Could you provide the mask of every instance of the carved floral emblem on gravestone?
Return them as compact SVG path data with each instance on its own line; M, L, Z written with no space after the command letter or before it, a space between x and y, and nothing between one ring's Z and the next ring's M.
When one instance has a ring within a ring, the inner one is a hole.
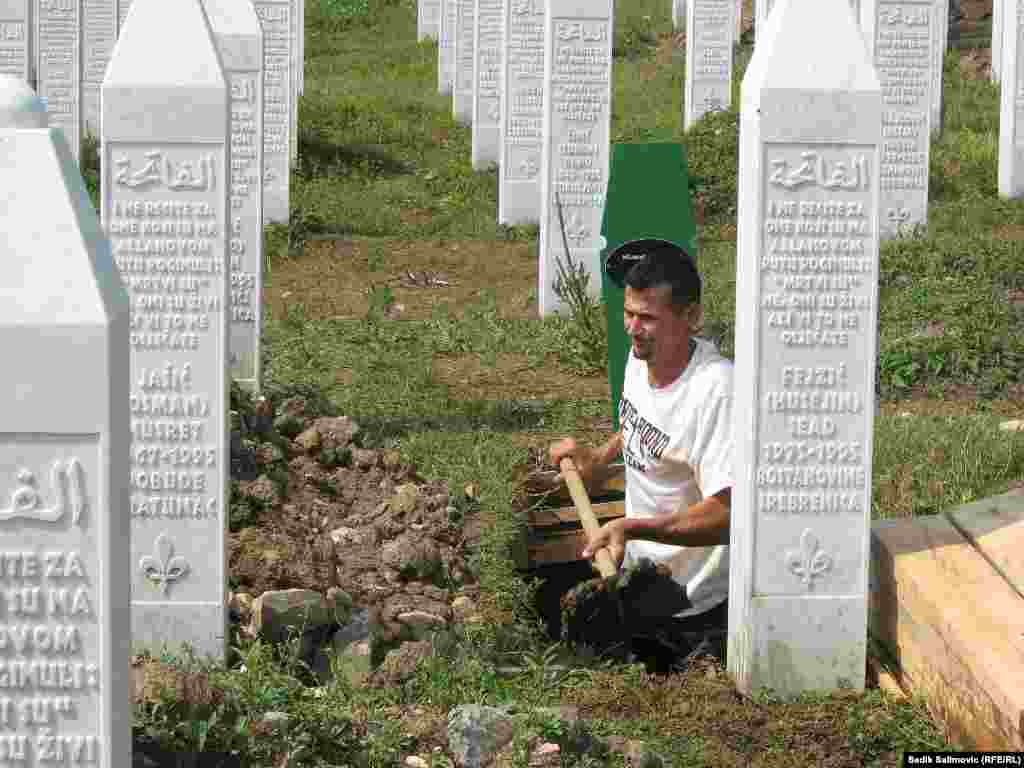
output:
M800 578L801 582L807 586L808 590L812 589L814 579L821 577L833 568L833 559L821 549L819 542L810 529L805 529L801 535L799 549L787 551L785 557L788 570Z
M159 586L165 598L171 584L184 578L190 572L190 565L183 556L174 554L174 545L164 532L157 536L154 545L153 556L147 555L142 557L139 562L139 570L145 578Z
M163 185L172 190L179 191L185 190L206 191L215 188L214 169L214 160L212 155L201 156L194 163L190 161L182 161L174 163L168 158L164 158L162 150L151 150L144 153L146 161L139 170L132 171L130 159L124 155L114 160L117 167L114 178L116 184L132 188L145 187L149 185Z
M81 515L86 502L83 470L79 461L73 457L66 464L58 460L51 467L51 484L56 498L52 506L44 506L43 496L38 489L34 473L26 468L20 469L17 476L18 485L11 494L9 508L0 509L0 522L18 518L48 522L57 522L63 517L69 505L72 512L72 523L80 525Z

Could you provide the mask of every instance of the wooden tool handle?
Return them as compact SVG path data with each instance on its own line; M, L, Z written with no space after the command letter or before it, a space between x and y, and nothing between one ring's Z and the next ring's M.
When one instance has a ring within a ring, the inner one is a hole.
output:
M560 469L578 513L589 543L593 541L597 534L600 527L592 510L588 494L571 458L567 457L561 460ZM600 548L595 555L595 559L600 575L606 578L615 574L617 569L607 548Z

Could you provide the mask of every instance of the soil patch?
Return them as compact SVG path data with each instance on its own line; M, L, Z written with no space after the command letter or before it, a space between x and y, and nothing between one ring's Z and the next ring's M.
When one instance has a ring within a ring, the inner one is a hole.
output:
M370 308L371 288L388 288L401 309L394 315L400 319L418 320L429 319L440 309L457 316L462 305L476 301L486 289L501 298L497 311L504 317L532 318L536 316L536 248L532 242L383 240L328 240L307 242L302 257L277 261L265 277L264 310L272 319L280 319L289 305L301 300L307 319L362 320Z
M530 362L526 356L508 353L498 353L493 360L486 360L477 355L466 355L455 357L435 357L432 363L432 378L448 386L453 399L478 400L554 400L577 399L610 399L610 391L605 374L582 377L563 371L553 359L542 367Z

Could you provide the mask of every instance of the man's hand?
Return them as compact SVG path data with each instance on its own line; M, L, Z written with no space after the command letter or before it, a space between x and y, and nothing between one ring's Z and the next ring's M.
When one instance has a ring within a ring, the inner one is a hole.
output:
M624 558L626 540L624 517L611 521L602 526L595 537L584 549L581 554L583 558L593 560L598 550L606 547L617 570L620 567Z
M589 486L589 482L592 478L597 461L594 449L578 445L574 438L565 438L552 444L549 448L550 461L555 467L559 467L562 459L567 457L571 458L579 475L585 486ZM556 478L560 483L563 479L560 472Z

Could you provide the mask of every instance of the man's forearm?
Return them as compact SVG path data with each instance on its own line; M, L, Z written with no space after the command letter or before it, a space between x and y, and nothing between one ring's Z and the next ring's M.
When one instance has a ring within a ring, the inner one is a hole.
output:
M684 507L674 512L642 518L623 518L622 523L626 539L639 539L680 546L710 546L729 543L729 528L731 493L727 490L688 507Z

